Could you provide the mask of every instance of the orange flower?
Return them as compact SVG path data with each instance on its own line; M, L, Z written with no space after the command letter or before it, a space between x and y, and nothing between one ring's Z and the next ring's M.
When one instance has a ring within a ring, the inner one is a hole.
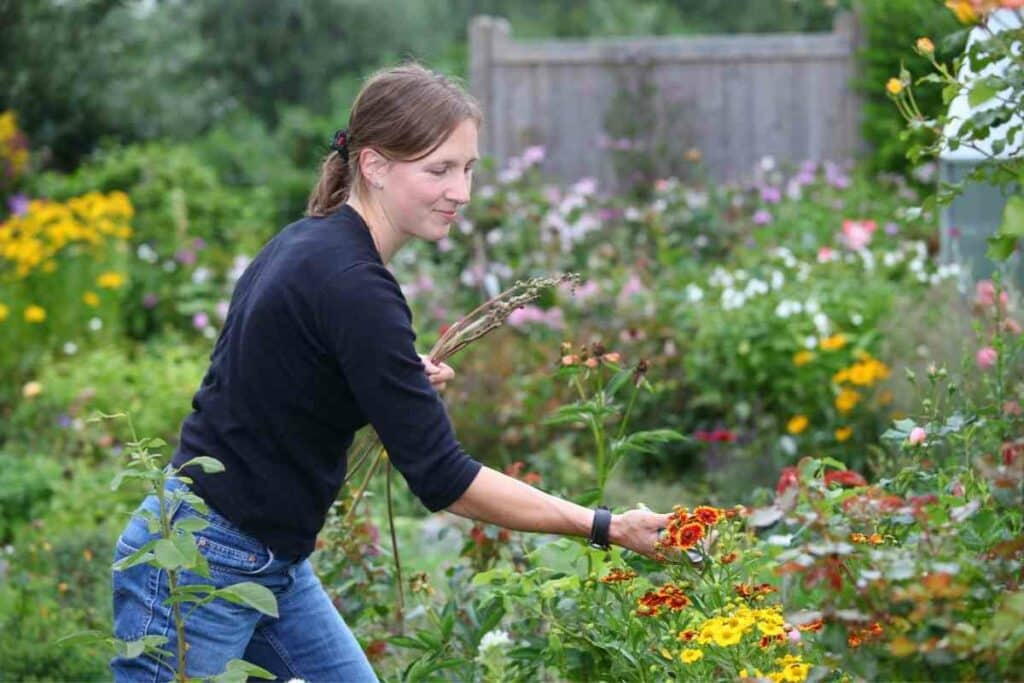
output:
M682 549L686 549L693 548L705 536L705 529L704 525L698 522L689 522L679 527L670 537L673 546Z
M823 620L820 618L805 624L798 624L797 626L798 630L805 632L816 632L822 630L823 626Z
M681 642L690 642L694 640L697 636L697 632L693 630L685 630L678 633L677 640Z
M629 581L637 577L637 573L627 569L614 568L604 577L600 579L601 582L607 584L623 582Z
M681 589L672 584L667 584L654 591L649 591L638 600L637 615L642 616L658 616L663 607L673 611L680 611L691 604L690 600Z
M727 565L733 563L737 559L737 555L735 552L731 552L722 556L720 559L721 563Z
M721 520L722 516L721 512L717 509L709 506L697 506L693 512L693 516L702 523L707 526L712 526L716 524Z

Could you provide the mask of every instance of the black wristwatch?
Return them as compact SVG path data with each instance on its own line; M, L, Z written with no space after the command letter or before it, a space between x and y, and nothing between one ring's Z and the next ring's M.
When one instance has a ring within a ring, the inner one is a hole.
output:
M594 548L606 551L610 549L610 541L609 539L612 514L607 506L600 506L596 508L588 541L589 545Z

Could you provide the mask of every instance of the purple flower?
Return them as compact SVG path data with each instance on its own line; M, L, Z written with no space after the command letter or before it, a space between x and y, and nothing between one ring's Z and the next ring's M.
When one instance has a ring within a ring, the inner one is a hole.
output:
M206 246L205 240L201 238L195 238L193 241L193 247L196 251L203 250Z
M755 224L761 226L768 224L773 220L772 214L768 211L764 209L760 209L753 214L752 219Z
M204 312L198 312L193 316L192 321L193 325L196 329L201 330L205 329L209 324L209 316Z
M57 420L58 425L62 428L67 428L71 426L72 422L70 416L65 413L62 413Z
M601 208L598 212L598 217L603 221L611 221L620 219L623 215L623 210L618 208Z
M892 236L896 235L899 231L899 225L893 222L889 222L884 225L884 230L886 234Z
M771 186L766 186L761 188L761 200L768 204L776 204L781 201L782 195L779 188Z
M155 307L158 303L159 299L156 293L148 292L143 295L142 300L143 306L147 309L151 309Z
M182 249L175 254L175 259L181 264L185 266L193 265L196 261L196 252L190 249Z
M10 213L16 216L22 216L27 212L30 200L26 195L20 193L11 196L8 200L8 206Z

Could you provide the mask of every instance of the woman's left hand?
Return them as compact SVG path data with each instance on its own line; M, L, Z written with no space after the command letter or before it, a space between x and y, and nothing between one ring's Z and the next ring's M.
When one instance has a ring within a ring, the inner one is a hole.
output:
M454 370L448 365L444 363L434 364L428 356L422 355L420 357L425 368L426 374L431 384L436 390L440 391L446 388L446 383L455 377Z

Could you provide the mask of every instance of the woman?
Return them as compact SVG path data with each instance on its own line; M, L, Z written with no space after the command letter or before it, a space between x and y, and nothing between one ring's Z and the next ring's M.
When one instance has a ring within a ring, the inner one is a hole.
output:
M285 228L264 247L239 280L208 371L195 397L172 462L177 466L198 455L211 455L225 464L225 472L208 475L189 467L193 490L211 509L204 516L184 502L172 514L203 516L210 524L196 535L217 586L256 580L276 592L279 619L219 600L193 612L187 622L189 676L217 675L232 658L244 658L284 678L297 677L312 681L370 681L377 680L360 647L324 592L307 559L346 474L345 453L357 428L372 423L395 466L427 507L519 530L589 537L597 545L613 543L649 556L669 516L638 510L615 516L561 500L479 464L460 449L437 391L455 376L448 365L435 366L415 353L410 311L386 264L412 238L440 241L469 199L481 114L473 100L449 80L414 64L381 72L367 82L354 103L348 129L337 135L310 200L307 217ZM146 564L114 573L115 635L128 641L151 635L168 637L167 650L176 650L176 636L168 606L166 574ZM112 660L117 680L167 680L174 672L148 657ZM141 515L136 515L118 539L116 558L126 556L152 538ZM208 582L185 573L181 581ZM156 510L154 496L141 507Z

